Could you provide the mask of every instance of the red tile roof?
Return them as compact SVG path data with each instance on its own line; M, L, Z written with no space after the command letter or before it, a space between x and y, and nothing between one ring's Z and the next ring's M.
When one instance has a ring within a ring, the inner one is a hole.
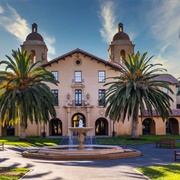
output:
M177 79L170 74L165 74L158 76L154 79L159 80L168 81L174 84L178 84L179 83Z
M180 117L180 109L172 109L172 114L169 114L170 117ZM152 113L153 117L159 117L159 116L154 109ZM146 109L144 116L142 117L149 117L150 116L147 110Z

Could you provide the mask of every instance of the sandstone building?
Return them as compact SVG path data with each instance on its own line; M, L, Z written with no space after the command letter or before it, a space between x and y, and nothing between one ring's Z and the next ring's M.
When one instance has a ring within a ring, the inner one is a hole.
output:
M56 98L58 99L58 103L55 106L57 113L57 119L52 119L45 125L40 123L38 124L33 124L29 123L26 133L27 136L39 136L45 131L47 136L68 136L68 127L78 126L78 121L82 118L84 126L94 127L93 135L100 136L100 135L107 136L111 136L114 131L116 135L131 135L131 121L126 120L124 124L121 122L117 122L113 123L110 119L105 117L105 108L103 107L103 103L101 99L103 97L105 90L104 84L107 77L119 76L119 72L112 70L112 67L116 67L119 63L123 63L126 56L134 53L134 46L129 37L124 31L122 23L118 24L118 31L113 37L108 49L108 60L104 60L83 50L77 48L50 61L47 61L47 54L48 50L43 38L38 32L37 24L32 24L32 32L27 37L25 41L21 46L23 50L27 50L28 53L32 53L32 62L38 59L44 60L43 66L49 71L51 71L60 83L58 86L50 84L49 85ZM171 87L175 94L173 96L174 101L171 105L173 113L167 121L163 122L161 118L154 113L153 118L147 116L139 119L139 123L138 128L139 134L156 134L156 135L169 133L176 134L180 134L180 109L179 111L180 100L178 96L176 96L176 90L178 82L171 74L161 77L167 79L173 83L172 87ZM19 135L19 125L0 127L0 136L13 135Z

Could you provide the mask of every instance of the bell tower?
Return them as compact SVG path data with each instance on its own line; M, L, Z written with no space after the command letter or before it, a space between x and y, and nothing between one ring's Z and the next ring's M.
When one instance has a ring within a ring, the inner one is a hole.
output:
M22 50L26 50L28 54L31 53L31 59L32 63L36 61L37 60L43 60L45 64L47 61L47 52L48 50L46 45L44 41L42 36L38 33L38 27L36 23L33 23L32 26L32 32L26 37L26 41L21 45Z
M124 24L120 23L118 25L118 31L114 36L108 49L109 58L108 61L116 63L122 64L129 54L131 55L134 54L134 46L135 46L130 40L129 36L125 33L124 34L123 25Z

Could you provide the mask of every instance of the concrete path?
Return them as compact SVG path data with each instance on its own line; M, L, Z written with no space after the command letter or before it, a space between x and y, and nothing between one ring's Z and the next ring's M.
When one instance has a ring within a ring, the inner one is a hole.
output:
M26 148L21 148L6 146L4 151L0 150L0 167L8 167L12 166L19 167L27 167L32 170L21 179L26 180L32 179L37 180L144 180L148 178L137 172L132 168L151 165L158 165L175 163L174 160L174 149L164 148L156 148L154 144L135 146L133 148L141 151L143 156L138 157L122 159L114 160L107 160L85 161L53 161L41 160L22 158L20 153Z

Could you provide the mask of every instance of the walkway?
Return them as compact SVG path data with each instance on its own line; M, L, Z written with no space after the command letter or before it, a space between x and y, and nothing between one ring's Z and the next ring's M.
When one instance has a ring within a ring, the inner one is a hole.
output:
M1 156L0 166L3 167L7 166L26 167L30 168L31 170L26 176L21 179L26 180L32 179L37 180L144 180L149 178L143 176L132 168L151 165L156 165L169 164L174 163L173 149L165 148L156 148L154 144L135 146L133 148L141 151L143 156L132 158L113 160L107 160L85 161L52 161L31 159L21 158L21 152L26 148L21 148L6 146L4 151L0 150L0 158Z

